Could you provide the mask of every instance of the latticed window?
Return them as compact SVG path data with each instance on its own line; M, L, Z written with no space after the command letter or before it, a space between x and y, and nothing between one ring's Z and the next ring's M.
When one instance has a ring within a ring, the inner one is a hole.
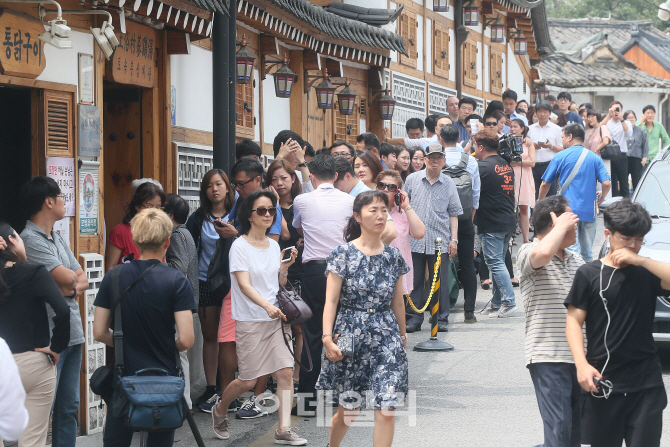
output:
M476 42L467 40L464 44L463 49L463 81L464 85L476 88L477 86L477 54L478 54Z
M409 56L400 55L400 63L406 65L416 68L418 55L417 46L418 45L417 38L417 21L416 14L407 10L401 14L398 27L399 29L399 34L404 38L406 51Z
M450 65L449 60L449 30L445 27L435 22L434 36L434 41L433 45L434 51L434 74L443 77L448 78Z
M498 94L502 94L503 90L503 58L502 53L496 50L491 49L490 51L491 55L489 65L490 71L489 69L491 84L491 93Z
M356 146L356 138L361 132L359 131L360 121L360 111L358 105L354 107L353 114L349 115L344 115L339 112L339 105L336 101L333 108L337 111L333 114L335 119L335 129L334 141L344 141Z
M255 134L254 129L255 125L254 121L253 106L253 90L255 83L255 79L251 83L245 84L236 84L236 130L237 136L245 138L253 139Z

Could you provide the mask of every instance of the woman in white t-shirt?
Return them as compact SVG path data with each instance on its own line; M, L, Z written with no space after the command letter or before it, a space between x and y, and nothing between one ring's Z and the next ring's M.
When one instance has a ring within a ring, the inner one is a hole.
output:
M238 378L229 384L224 391L220 403L213 408L212 415L215 435L221 439L229 439L227 411L229 405L238 397L255 386L257 379L270 374L276 379L279 404L279 427L275 434L275 443L294 445L308 444L306 440L299 437L289 424L293 397L293 372L294 358L285 345L282 326L285 316L277 306L276 296L280 285L286 284L289 268L295 261L298 251L293 247L290 260L280 263L283 252L275 241L265 236L276 220L276 196L267 190L250 193L238 210L238 221L242 227L240 236L232 245L229 253L231 280L232 318L236 321L235 336L238 361ZM287 325L284 330L291 331Z

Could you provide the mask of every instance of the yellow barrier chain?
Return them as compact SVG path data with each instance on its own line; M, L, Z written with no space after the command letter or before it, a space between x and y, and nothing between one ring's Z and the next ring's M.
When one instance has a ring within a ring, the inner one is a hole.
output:
M438 279L439 268L441 264L441 254L442 253L438 252L436 262L434 268L434 276L429 296L425 305L422 309L417 309L411 299L409 295L405 295L407 298L410 305L414 311L421 314L427 309L429 305L433 295L436 290L437 279Z

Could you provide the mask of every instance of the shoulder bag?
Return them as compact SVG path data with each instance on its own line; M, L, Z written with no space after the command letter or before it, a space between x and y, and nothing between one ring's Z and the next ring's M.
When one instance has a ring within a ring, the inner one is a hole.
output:
M292 347L291 336L285 332L284 325L301 325L303 334L306 334L304 323L312 317L312 310L287 280L285 287L280 284L277 296L278 306L282 312L286 317L286 321L281 323L283 337L286 345L300 367L304 370L308 372L312 371L313 365L307 337L303 335L303 349L307 352L309 364L309 369L304 367L297 358L295 353Z
M612 138L610 138L610 142L606 146L602 148L600 154L602 159L609 160L615 159L621 156L622 154L619 144ZM601 140L602 142L602 127L599 128Z
M575 165L569 175L564 184L561 185L561 188L557 195L560 196L564 195L565 192L575 177L582 165L585 159L590 151L584 147Z

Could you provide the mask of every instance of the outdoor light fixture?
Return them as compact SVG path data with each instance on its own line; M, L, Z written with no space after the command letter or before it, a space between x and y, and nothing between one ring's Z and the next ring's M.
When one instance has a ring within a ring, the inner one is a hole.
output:
M514 44L514 54L519 55L527 55L527 40L523 34L523 31L517 29L517 32L513 38Z
M500 43L504 42L505 31L506 27L500 20L499 14L495 19L496 20L490 19L492 20L485 21L485 27L490 26L491 32L491 41Z
M309 93L310 89L317 80L322 80L318 85L314 86L317 98L317 107L323 110L332 109L333 105L334 94L337 86L330 82L330 77L326 68L323 75L309 75L306 69L305 72L305 93Z
M378 100L380 113L382 120L391 120L393 116L394 110L396 104L396 100L389 94L389 90L387 85L386 89L372 92L375 93L371 99L372 102L379 96Z
M474 0L469 0L463 7L464 21L464 25L473 26L478 25L479 21L479 9L476 4Z
M355 107L356 98L358 95L354 91L350 89L350 82L347 77L345 84L345 88L337 94L338 98L339 108L341 115L352 115Z
M247 44L246 35L243 35L242 43L238 44L240 48L236 53L236 65L237 83L242 84L250 84L255 58L246 48Z
M289 61L285 54L283 61L266 61L266 56L262 54L260 70L261 79L265 79L267 73L272 67L282 65L272 74L274 81L275 91L276 97L285 98L289 98L292 92L292 88L298 77L287 65Z
M72 48L72 43L70 37L71 29L67 26L67 22L59 15L56 19L48 22L50 26L50 30L39 36L40 40L57 48L62 49Z
M658 12L658 18L663 21L669 21L670 19L670 0L668 0L662 4L658 7L659 11Z
M433 0L433 11L438 12L447 12L449 9L449 0Z
M111 59L115 49L119 44L118 38L114 35L114 29L111 23L111 16L110 18L110 23L105 21L100 28L90 28L91 31L96 41L107 59Z

